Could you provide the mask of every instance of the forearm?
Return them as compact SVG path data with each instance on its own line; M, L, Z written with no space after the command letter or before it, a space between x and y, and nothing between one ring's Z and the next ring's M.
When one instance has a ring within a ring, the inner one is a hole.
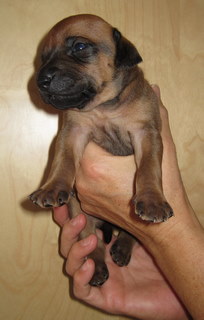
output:
M150 239L145 238L145 244L165 276L194 319L199 320L204 319L204 278L203 274L204 270L204 252L203 248L204 242L204 233L202 228L192 215L192 220L176 223L173 218L165 225L157 225L155 229L155 237Z

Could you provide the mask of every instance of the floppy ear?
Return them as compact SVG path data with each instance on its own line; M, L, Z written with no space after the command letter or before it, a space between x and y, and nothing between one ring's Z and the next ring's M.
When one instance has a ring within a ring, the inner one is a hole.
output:
M120 32L115 28L113 30L113 37L116 44L116 50L115 63L116 67L131 67L143 61L140 55L135 47L132 43L122 36Z

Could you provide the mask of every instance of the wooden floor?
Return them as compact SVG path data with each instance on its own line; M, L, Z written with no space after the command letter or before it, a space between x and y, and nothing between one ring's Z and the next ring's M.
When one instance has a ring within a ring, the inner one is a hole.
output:
M90 308L75 300L72 295L72 288L68 279L63 275L62 268L63 261L58 254L58 228L52 221L51 214L33 209L26 200L26 196L38 186L47 162L49 146L56 133L58 124L57 113L51 111L42 104L35 90L33 74L36 49L42 38L51 26L66 16L81 13L93 13L101 16L123 32L137 47L144 60L143 66L146 76L151 83L157 83L161 86L163 100L169 111L171 126L177 149L182 176L191 202L200 220L204 223L204 199L203 195L204 179L203 173L204 153L204 105L203 73L204 61L204 0L75 0L71 1L59 0L52 1L48 0L0 0L0 42L1 46L0 71L0 171L1 222L0 243L0 320L85 320L95 319L99 320L122 319L118 316L110 316Z

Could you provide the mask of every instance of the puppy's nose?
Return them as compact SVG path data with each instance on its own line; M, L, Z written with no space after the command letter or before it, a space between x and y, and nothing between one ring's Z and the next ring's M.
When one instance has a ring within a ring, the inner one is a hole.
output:
M50 69L42 70L41 71L38 76L37 81L38 86L41 90L46 91L50 88L50 85L56 74L57 68L48 68Z

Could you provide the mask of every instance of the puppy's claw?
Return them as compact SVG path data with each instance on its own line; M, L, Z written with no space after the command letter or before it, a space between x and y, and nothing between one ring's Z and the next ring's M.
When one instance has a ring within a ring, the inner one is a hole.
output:
M53 207L53 206L47 203L44 203L44 207L46 208L50 208Z
M30 200L35 204L43 208L47 208L56 207L62 206L63 204L68 203L69 198L69 194L68 192L63 190L59 191L55 191L54 187L53 190L46 190L40 189L32 193L29 197Z
M61 206L65 204L66 202L67 204L68 198L68 193L65 191L60 191L58 195L58 202L59 206Z

